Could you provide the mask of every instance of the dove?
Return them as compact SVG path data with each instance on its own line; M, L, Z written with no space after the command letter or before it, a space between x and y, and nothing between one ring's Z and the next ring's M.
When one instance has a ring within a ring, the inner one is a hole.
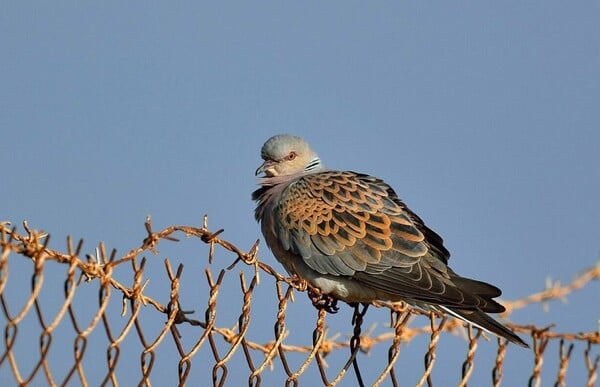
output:
M450 254L439 235L427 226L420 217L410 210L391 187L381 179L366 174L328 169L324 166L316 152L300 137L287 134L273 136L265 142L261 150L261 156L264 161L256 171L260 186L251 196L256 203L255 218L260 223L262 233L269 248L288 273L303 279L325 296L336 302L340 300L350 303L368 303L376 301L402 301L427 311L449 314L477 327L524 347L529 347L521 338L487 313L502 313L506 309L493 299L501 295L501 289L490 284L458 275L448 265Z

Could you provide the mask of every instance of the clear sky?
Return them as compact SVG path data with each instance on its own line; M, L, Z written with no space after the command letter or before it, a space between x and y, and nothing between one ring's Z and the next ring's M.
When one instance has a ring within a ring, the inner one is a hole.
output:
M5 1L0 8L0 164L0 220L23 221L53 234L53 247L63 249L65 235L85 238L88 251L101 240L123 252L138 245L144 235L143 220L150 213L157 228L175 224L199 225L206 212L213 228L225 228L225 238L243 248L260 236L251 200L262 142L275 133L288 132L306 137L329 167L369 173L386 180L427 224L442 235L452 253L451 265L457 272L501 286L505 299L515 299L543 289L547 277L567 283L581 270L598 262L600 251L600 8L599 2L427 2L230 2L218 5L198 2L104 2L99 3L65 2L26 3ZM516 323L556 324L556 331L592 331L600 318L597 283L569 297L569 303L552 303L547 314L536 306L511 316ZM533 359L512 346L509 353L519 360L506 377L507 385L525 384ZM328 319L332 331L351 332L346 312ZM489 357L479 367L474 384L488 383L492 363ZM447 337L448 351L464 354L464 343ZM581 378L582 366L573 364L568 375L576 386ZM188 256L174 257L174 262L190 263L198 254L191 248ZM263 245L261 259L281 269ZM158 378L176 374L176 363L154 377ZM459 367L438 370L458 379ZM304 297L296 307L313 313ZM412 367L421 371L422 349ZM549 359L549 379L556 371ZM495 354L493 342L487 354Z

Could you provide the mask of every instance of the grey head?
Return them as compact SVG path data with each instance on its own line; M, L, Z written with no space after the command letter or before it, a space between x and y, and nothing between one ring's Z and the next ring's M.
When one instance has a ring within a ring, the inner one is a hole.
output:
M265 142L261 150L261 156L264 161L262 165L256 170L256 175L264 173L266 177L291 176L318 171L323 169L320 159L314 150L312 150L305 140L300 137L287 134L282 134L273 136Z

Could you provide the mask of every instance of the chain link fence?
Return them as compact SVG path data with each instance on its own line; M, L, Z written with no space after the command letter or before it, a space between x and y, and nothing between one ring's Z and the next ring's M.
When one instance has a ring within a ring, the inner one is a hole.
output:
M400 303L378 303L348 307L347 334L331 332L327 321L333 317L323 310L300 308L298 299L308 286L304 281L282 275L258 258L258 240L247 252L219 237L222 231L210 232L205 216L203 227L173 226L154 232L149 218L145 224L146 236L140 246L121 256L100 244L93 254L84 254L82 241L75 243L68 237L65 252L50 248L50 235L33 229L24 222L22 231L6 222L0 224L0 297L4 347L0 352L0 385L161 385L284 385L313 384L318 380L324 385L452 385L467 386L476 366L486 371L490 385L499 386L506 379L508 359L512 356L520 363L529 361L528 374L523 378L530 386L547 385L549 377L556 386L567 385L567 370L574 370L587 386L595 386L598 372L600 335L599 331L559 333L549 326L507 324L531 343L531 351L518 348L451 318L424 313ZM600 278L600 264L584 271L568 285L552 284L542 291L512 302L502 301L508 310L500 317L504 319L516 310L562 298ZM176 236L192 237L192 249L186 253L186 271L181 263L173 268L173 258L162 258L163 268L157 268L157 245L165 246L164 241L177 241ZM441 343L447 336L464 343L462 353L450 352ZM367 326L365 321L370 311L389 316L385 324ZM456 379L448 381L440 374L455 367ZM487 348L486 356L477 356L483 347ZM200 247L193 240L204 242Z

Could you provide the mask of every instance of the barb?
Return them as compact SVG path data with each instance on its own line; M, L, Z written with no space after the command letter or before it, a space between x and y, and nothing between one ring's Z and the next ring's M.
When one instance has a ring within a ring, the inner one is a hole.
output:
M528 296L520 300L508 301L503 301L502 303L506 310L500 317L505 318L515 310L523 308L536 303L541 303L547 310L549 301L554 300L558 300L564 302L567 300L567 295L577 290L582 288L592 281L600 279L600 260L596 265L583 271L570 283L562 286L559 281L548 280L546 284L546 289L540 292Z

